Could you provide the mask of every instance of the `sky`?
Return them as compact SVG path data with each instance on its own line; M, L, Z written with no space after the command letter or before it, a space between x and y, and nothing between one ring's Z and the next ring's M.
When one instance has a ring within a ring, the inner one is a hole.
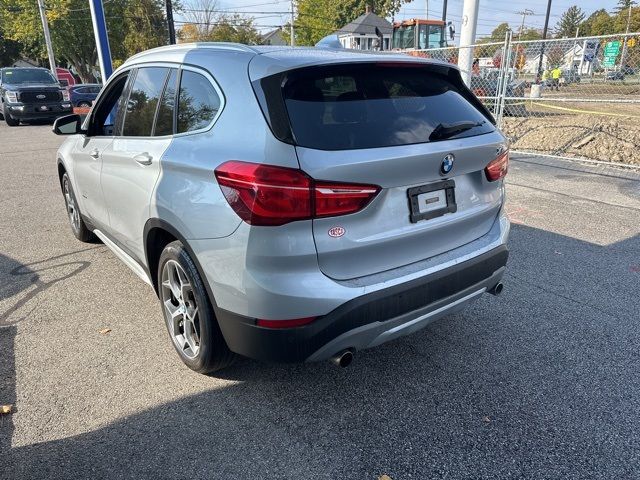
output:
M547 0L480 0L480 6L477 33L478 37L487 36L500 23L506 21L515 29L519 29L522 17L516 13L525 9L531 9L535 14L526 17L525 26L542 29L546 10ZM288 15L281 13L290 10L290 0L218 0L220 9L232 12L246 12L256 19L255 23L263 33L289 21ZM588 15L597 9L604 8L611 12L616 5L618 0L552 0L550 23L550 29L557 23L562 13L572 5L579 5ZM426 2L428 1L429 13L429 18L440 18L442 14L442 0L414 0L404 5L396 16L396 20L414 18L426 18ZM448 20L453 21L456 27L456 31L459 32L464 0L448 0ZM190 2L186 0L185 5Z

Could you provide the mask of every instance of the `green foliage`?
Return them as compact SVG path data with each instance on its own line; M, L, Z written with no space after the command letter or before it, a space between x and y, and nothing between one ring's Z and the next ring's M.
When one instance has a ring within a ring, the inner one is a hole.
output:
M57 63L61 65L71 65L77 71L83 82L90 82L94 80L93 72L96 70L97 56L88 0L48 0L46 4L48 22ZM104 3L112 57L115 63L120 63L129 56L140 51L166 43L166 24L162 2L158 0L111 0ZM5 37L20 43L22 55L41 62L46 60L46 52L41 23L36 1L30 0L1 0L0 5L0 30Z
M212 30L207 40L211 41L232 42L255 45L260 43L261 37L259 33L253 25L253 19L237 14L231 15L222 15L218 18L217 23Z
M335 32L361 15L365 13L367 3L371 5L373 12L382 17L388 17L398 12L403 4L411 0L302 0L298 1L297 15L294 25L296 41L297 45L313 45L325 36ZM289 38L290 26L286 25L283 30L285 38Z
M577 30L585 19L587 17L580 7L574 5L567 9L562 15L555 28L555 34L557 38L563 38L575 36Z
M518 39L523 41L528 40L538 40L542 39L542 34L540 30L533 28L525 28L522 33L522 35L518 37Z
M633 5L636 5L637 2L633 0L619 0L616 6L613 11L614 14L617 15L621 13L627 13L628 8Z
M601 9L592 13L580 26L581 34L595 36L613 33L614 25L614 17L611 17L605 9Z
M260 34L253 25L253 19L237 14L231 15L219 15L211 19L208 25L189 23L183 26L178 34L182 42L212 41L225 42L234 42L252 45L259 44L261 40Z
M10 66L13 62L19 58L21 46L18 42L4 37L3 33L0 30L0 67L6 66Z

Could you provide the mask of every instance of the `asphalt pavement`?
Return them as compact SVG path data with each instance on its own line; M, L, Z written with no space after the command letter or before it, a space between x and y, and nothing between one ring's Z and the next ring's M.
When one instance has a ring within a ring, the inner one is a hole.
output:
M342 370L330 364L272 365L246 360L214 377L195 374L181 364L170 343L155 294L103 245L77 243L69 228L56 173L55 151L62 139L51 134L49 125L10 127L0 121L0 404L13 404L14 413L0 416L0 479L376 479L384 473L394 480L450 478L640 479L640 173L535 157L514 157L508 179L508 211L513 222L510 243L511 254L502 297L485 296L466 311L436 322L421 332L356 355L352 366Z

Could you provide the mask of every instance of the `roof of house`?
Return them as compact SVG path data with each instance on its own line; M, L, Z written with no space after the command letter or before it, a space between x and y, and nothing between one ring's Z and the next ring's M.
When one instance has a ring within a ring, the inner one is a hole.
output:
M276 28L278 29L273 30L262 35L262 39L263 41L267 41L274 37L278 35L282 36L282 29L280 28Z
M375 27L378 27L382 34L391 34L393 29L392 24L385 19L371 12L366 12L336 32L336 34L368 34L375 35Z

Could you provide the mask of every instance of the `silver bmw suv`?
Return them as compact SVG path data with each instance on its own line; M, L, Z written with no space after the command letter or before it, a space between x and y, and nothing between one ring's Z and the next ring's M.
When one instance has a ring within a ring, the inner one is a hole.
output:
M356 352L419 330L434 320L461 309L486 293L499 293L508 255L506 242L510 224L505 215L503 178L507 172L508 152L505 138L496 128L492 116L462 82L458 69L452 65L398 54L373 54L318 48L252 47L236 44L199 43L174 45L147 51L130 58L109 79L84 122L75 114L56 120L54 133L71 135L58 150L57 167L72 231L80 241L99 239L157 293L170 337L183 362L197 372L211 372L227 366L239 355L267 361L292 362L331 359L345 367Z

